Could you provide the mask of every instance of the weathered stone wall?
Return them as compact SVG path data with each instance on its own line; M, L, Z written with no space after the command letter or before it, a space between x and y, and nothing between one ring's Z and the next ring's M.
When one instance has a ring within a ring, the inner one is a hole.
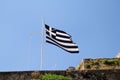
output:
M114 69L120 69L120 58L99 58L93 59L89 58L91 59L83 59L83 61L77 66L77 70L105 70L108 69L106 70L111 69L109 70Z
M0 75L0 80L31 80L33 79L40 80L40 79L42 76L43 75L47 73L62 75L66 76L70 76L74 79L72 80L120 80L120 70L88 70L90 71L86 70L88 71L34 71L24 72L26 71L22 72L1 72Z

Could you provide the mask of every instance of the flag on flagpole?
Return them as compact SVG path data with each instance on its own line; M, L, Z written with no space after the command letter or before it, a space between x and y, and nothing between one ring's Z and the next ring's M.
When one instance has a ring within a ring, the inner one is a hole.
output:
M65 32L64 31L53 28L45 24L46 34L46 42L53 44L59 47L68 52L73 53L79 53L79 50L77 44L72 41L71 36L72 35L70 35Z

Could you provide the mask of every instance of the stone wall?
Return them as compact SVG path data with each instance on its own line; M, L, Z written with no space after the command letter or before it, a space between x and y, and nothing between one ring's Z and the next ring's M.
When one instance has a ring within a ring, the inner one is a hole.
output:
M83 59L83 61L77 66L77 70L105 70L108 69L106 70L110 69L108 70L115 69L120 69L120 58L99 58L93 59L89 58L91 59Z
M32 80L32 79L36 80L40 80L40 79L42 76L43 75L47 73L55 74L59 75L70 76L74 79L72 80L120 80L120 70L86 70L84 71L30 71L26 72L28 71L20 72L1 72L0 75L0 80Z

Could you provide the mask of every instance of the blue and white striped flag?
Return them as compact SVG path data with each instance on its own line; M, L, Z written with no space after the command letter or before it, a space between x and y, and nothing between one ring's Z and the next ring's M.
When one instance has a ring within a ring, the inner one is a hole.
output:
M70 35L65 32L64 31L53 28L45 24L46 34L46 42L53 44L63 49L68 52L73 53L79 53L79 50L77 44L73 42Z

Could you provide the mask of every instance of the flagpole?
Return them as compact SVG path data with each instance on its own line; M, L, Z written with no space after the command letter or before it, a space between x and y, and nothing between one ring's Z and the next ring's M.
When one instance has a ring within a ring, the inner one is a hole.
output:
M44 41L44 19L42 17L42 23L41 36L41 48L40 52L41 50L40 55L41 53L40 57L41 55L41 59L40 62L41 60L40 64L40 68L42 71L43 65L43 53Z

